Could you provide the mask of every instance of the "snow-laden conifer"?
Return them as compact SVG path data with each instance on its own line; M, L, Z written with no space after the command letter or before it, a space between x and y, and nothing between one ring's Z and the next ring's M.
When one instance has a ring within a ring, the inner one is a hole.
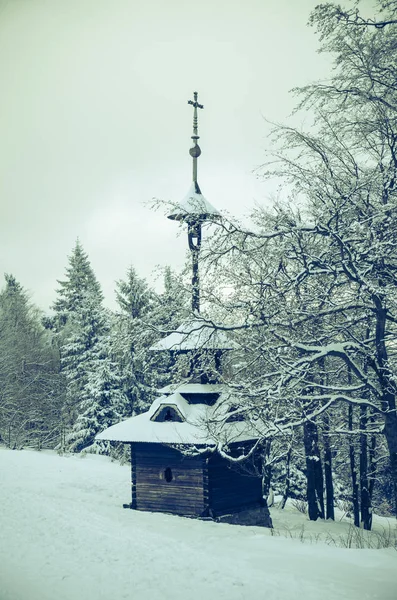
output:
M91 292L97 296L100 301L104 298L101 289L91 265L87 254L84 250L81 243L78 238L71 254L68 258L68 265L66 268L65 279L58 281L57 297L53 305L53 308L56 314L55 321L56 330L62 328L66 323L71 313L79 309L84 301L87 293Z
M0 440L12 447L32 446L36 448L53 447L59 438L61 405L63 397L58 370L58 359L56 350L51 345L48 332L42 327L40 311L30 302L27 293L14 276L5 274L6 284L0 295Z
M147 408L152 401L155 390L154 379L155 373L150 370L150 362L151 358L149 350L154 332L150 326L150 315L156 295L149 287L146 281L138 276L132 265L128 270L125 279L116 282L116 297L119 308L115 316L113 336L115 340L115 346L122 376L122 388L128 400L125 416L130 416Z
M68 325L70 332L62 348L62 366L67 382L67 398L66 407L69 420L69 431L66 437L66 449L73 451L80 451L84 449L92 451L103 451L103 447L94 441L95 435L100 431L120 420L125 412L125 397L122 391L122 379L119 373L119 366L114 359L113 339L110 332L110 314L103 308L99 297L92 292L83 296L81 305L71 319Z

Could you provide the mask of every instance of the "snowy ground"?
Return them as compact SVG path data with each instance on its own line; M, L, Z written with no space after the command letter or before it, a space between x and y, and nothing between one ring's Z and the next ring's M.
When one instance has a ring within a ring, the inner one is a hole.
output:
M313 543L319 532L336 537L347 533L348 523L311 523L299 512L272 510L275 526L299 537L271 536L269 530L198 521L166 515L123 510L122 503L129 501L129 468L120 466L103 457L60 457L50 452L12 451L0 448L0 600L223 600L337 600L397 600L397 552L393 548L378 550L346 549L330 546L321 541ZM303 524L308 542L302 543L299 539Z

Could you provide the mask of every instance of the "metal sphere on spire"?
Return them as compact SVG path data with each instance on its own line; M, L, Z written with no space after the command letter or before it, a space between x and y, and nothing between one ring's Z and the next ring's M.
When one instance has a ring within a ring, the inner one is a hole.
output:
M189 149L189 153L193 159L193 181L197 183L197 159L201 154L201 149L197 142L199 138L198 131L198 115L197 110L198 108L203 109L205 106L198 103L198 93L194 91L194 100L189 100L188 104L194 106L193 121L193 134L191 137L194 143L193 147Z

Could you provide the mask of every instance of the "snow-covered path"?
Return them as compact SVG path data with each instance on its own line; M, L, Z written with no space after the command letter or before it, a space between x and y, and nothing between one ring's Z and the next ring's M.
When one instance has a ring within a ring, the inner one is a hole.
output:
M129 468L120 466L102 457L60 457L52 453L0 450L0 600L205 600L303 600L397 600L397 552L393 550L346 550L319 544L302 544L297 540L269 536L269 532L253 527L242 527L198 521L159 514L143 513L121 509L122 502L129 502Z

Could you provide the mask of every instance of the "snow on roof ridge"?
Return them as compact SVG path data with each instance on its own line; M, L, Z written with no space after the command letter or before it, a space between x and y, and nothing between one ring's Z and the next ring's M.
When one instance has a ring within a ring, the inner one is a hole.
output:
M175 392L181 393L204 394L219 392L226 388L224 384L198 383L194 383L186 382L188 383L169 384L159 389L159 393L165 394Z
M150 350L155 351L170 350L179 351L183 351L203 348L210 349L231 350L235 348L237 344L230 340L225 332L218 329L214 326L203 319L191 318L179 325L177 329L151 346Z

